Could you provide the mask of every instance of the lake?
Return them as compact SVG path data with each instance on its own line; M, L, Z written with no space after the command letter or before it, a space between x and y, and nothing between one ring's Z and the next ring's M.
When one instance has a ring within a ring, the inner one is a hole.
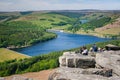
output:
M44 54L55 51L59 51L68 49L75 48L88 44L91 44L97 42L101 42L106 41L111 39L101 38L97 37L88 35L71 34L57 31L51 31L57 34L59 36L56 38L45 42L39 43L35 45L28 47L16 50L16 51L27 55L34 56L41 55L39 54Z

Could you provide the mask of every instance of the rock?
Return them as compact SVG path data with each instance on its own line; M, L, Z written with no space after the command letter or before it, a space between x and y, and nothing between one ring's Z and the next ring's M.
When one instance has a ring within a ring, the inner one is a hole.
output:
M101 76L97 74L96 73L96 72L100 72L104 70L100 69L95 69L91 68L93 69L88 69L74 68L62 68L64 67L57 69L57 71L52 74L49 78L48 80L109 80L109 78Z
M82 57L76 58L75 62L76 64L76 68L94 68L95 66L95 61L94 57L84 56L80 56Z
M64 56L63 56L59 57L59 59L60 67L65 66L66 66L66 57Z
M120 50L120 47L119 46L111 45L113 44L109 44L105 46L106 50Z
M104 51L106 52L98 53L97 53L95 57L89 56L91 55L85 56L80 54L70 53L68 52L64 53L64 55L59 58L59 61L61 66L52 74L50 76L48 80L120 80L120 51Z
M110 77L109 80L120 80L120 77L118 76L112 76L114 77Z
M86 56L79 54L71 53L73 54L68 53L64 53L64 55L60 57L59 58L60 67L64 66L62 67L66 66L67 67L78 68L91 68L95 67L95 58L90 56Z
M5 80L5 78L1 77L0 76L0 80Z
M92 74L99 75L103 76L108 77L112 76L112 70L110 69L99 69L94 68L90 69L86 69L81 73L84 74Z
M30 79L22 76L16 75L17 76L13 76L12 80L32 80L34 79Z
M112 69L114 74L118 75L119 77L120 75L120 58L119 51L115 52L116 51L109 51L111 52L107 51L109 52L99 53L101 54L96 54L96 58L95 61L96 59L96 64L102 67L103 68ZM115 53L116 53L116 54L115 55Z

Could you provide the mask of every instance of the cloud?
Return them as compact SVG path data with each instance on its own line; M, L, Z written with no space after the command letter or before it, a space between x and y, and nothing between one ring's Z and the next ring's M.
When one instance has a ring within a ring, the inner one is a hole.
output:
M77 9L75 10L80 9L120 9L120 0L119 1L117 0L0 0L0 11L18 11L33 10L56 10L71 9Z

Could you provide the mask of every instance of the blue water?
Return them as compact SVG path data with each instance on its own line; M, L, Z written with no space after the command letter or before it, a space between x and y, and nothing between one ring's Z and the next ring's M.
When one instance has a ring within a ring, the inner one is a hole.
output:
M82 24L83 24L89 21L90 20L83 19L85 20L80 20Z
M51 52L56 51L64 50L68 49L75 48L88 44L94 43L96 42L100 42L105 41L110 39L96 37L94 36L84 35L72 34L66 33L55 31L54 31L58 36L56 39L50 40L46 42L40 43L37 44L26 48L19 49L17 50L18 52L32 56L34 56L42 54Z

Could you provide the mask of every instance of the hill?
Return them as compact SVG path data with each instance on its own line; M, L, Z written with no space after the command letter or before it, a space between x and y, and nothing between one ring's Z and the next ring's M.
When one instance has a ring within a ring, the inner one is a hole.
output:
M102 27L98 28L95 29L96 32L101 35L108 35L106 34L113 35L120 35L120 18L118 18L114 21L116 22L113 22Z
M54 27L58 27L62 29L64 28L64 29L70 26L71 25L70 22L71 22L75 19L71 18L70 18L66 16L52 13L40 12L23 12L25 13L21 13L23 14L16 18L7 19L6 21L6 18L1 20L2 22L0 24L0 47L18 48L22 47L26 47L36 43L46 41L57 37L57 35L46 31L46 29L49 29ZM8 15L8 14L7 12L4 16ZM11 13L10 12L9 17L11 17ZM15 13L14 16L16 16ZM2 14L1 18L3 16Z
M0 48L0 62L8 61L11 60L16 59L17 60L27 58L31 57L26 55L10 50L5 48Z
M0 31L1 29L0 36L0 47L10 47L15 48L26 47L36 43L46 41L50 39L52 39L56 37L56 35L54 34L48 35L51 33L47 33L46 30L47 29L61 29L65 31L74 33L83 34L88 34L97 36L108 37L114 37L119 35L119 30L116 28L111 28L101 31L97 28L100 28L108 24L109 24L113 23L116 19L120 17L119 15L119 11L110 11L90 10L63 10L59 11L55 10L57 11L35 11L17 12L10 12L4 13L6 12L0 13L1 24L0 22ZM81 20L87 20L87 22L83 23L82 24ZM112 30L116 31L113 33L111 33ZM19 36L20 38L19 40L18 41ZM46 37L51 36L48 38ZM23 38L20 37L25 37ZM15 33L17 34L14 34ZM24 35L25 34L27 35Z
M113 10L113 13L108 11L109 12L92 12L86 15L79 17L75 20L74 19L74 23L73 21L71 25L73 26L69 26L66 30L68 32L80 34L85 34L97 36L102 37L107 37L112 38L116 39L114 38L119 38L120 28L120 15L118 10L118 12L114 12ZM87 22L82 22L82 20L85 21Z

